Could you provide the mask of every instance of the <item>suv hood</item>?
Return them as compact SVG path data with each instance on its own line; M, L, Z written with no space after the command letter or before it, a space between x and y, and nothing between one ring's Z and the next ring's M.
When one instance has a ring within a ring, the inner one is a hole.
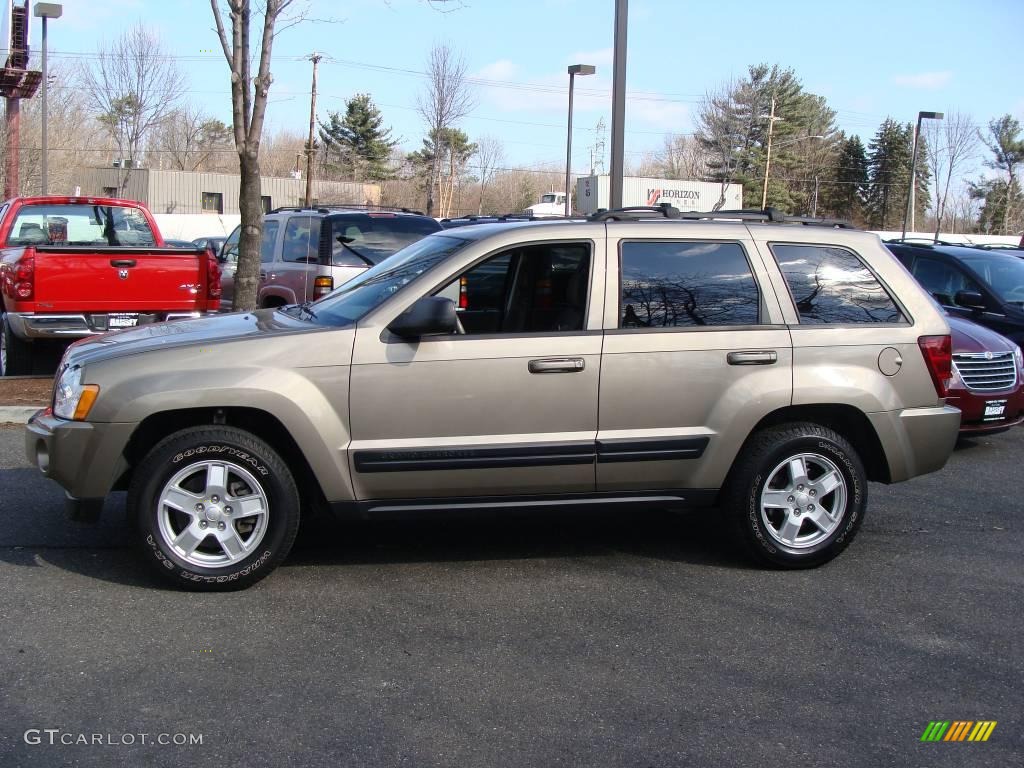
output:
M147 352L193 346L204 346L252 338L323 331L324 327L305 322L295 317L273 309L266 309L248 313L237 313L158 323L112 332L78 341L70 347L64 360L70 364L84 365Z
M953 315L947 315L946 319L951 329L953 353L971 353L988 351L997 352L1012 351L1015 345L1012 341L992 330L969 320Z

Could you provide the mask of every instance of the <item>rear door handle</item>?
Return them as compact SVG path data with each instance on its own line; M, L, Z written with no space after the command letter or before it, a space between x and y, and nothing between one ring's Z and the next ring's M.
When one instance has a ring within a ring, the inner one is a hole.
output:
M778 358L777 352L773 350L755 350L753 351L745 351L731 352L727 354L727 361L729 365L767 365L774 364Z
M548 359L543 359L531 360L528 364L529 372L534 374L580 372L585 369L585 361L581 358L552 358Z
M137 266L137 261L133 259L110 259L110 266L117 268L129 268Z

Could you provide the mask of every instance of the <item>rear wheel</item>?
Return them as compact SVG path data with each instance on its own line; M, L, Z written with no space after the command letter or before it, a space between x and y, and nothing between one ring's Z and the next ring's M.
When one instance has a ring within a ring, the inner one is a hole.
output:
M0 375L5 376L31 375L33 371L33 344L18 337L14 334L5 313L0 320Z
M760 563L782 568L800 568L817 566L834 558L849 544L861 524L867 497L866 475L861 460L849 442L832 430L816 424L796 423L766 429L752 437L730 475L724 497L724 506L739 540L753 558Z
M146 557L164 577L185 588L202 591L240 589L254 584L275 568L288 553L295 539L299 521L299 496L293 477L280 457L266 443L248 432L230 427L197 427L174 434L153 448L136 469L128 496L128 514L135 520Z

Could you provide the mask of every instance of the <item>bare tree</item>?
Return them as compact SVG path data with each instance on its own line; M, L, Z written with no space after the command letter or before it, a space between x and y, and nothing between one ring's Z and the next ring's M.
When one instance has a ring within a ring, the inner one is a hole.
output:
M478 215L482 215L483 211L484 197L488 186L493 180L498 168L503 161L504 153L503 146L499 139L489 135L481 137L476 143L477 149L476 154L479 185L479 192Z
M279 21L287 28L301 21L301 16L287 17L285 13L296 0L264 0L253 14L250 0L210 0L217 33L231 74L232 108L232 123L235 146L239 157L240 183L239 204L241 221L234 307L248 311L256 307L263 211L261 199L260 146L269 91L273 80L270 68L275 29ZM262 18L262 28L259 41L257 73L254 79L251 72L254 56L250 42L254 15ZM230 36L226 28L225 12L230 26Z
M156 147L161 153L161 164L168 163L172 169L187 171L203 170L207 171L220 170L225 167L225 151L234 154L231 145L231 129L222 122L203 113L195 107L188 106L172 111L158 128L155 141Z
M473 109L475 101L467 81L465 60L446 45L434 45L429 55L427 65L427 90L419 96L417 108L426 126L428 136L442 136ZM427 215L433 215L435 205L434 190L439 175L440 153L435 152L428 171L426 209Z
M185 80L168 51L164 48L158 35L139 23L127 29L113 44L101 46L95 64L82 73L84 90L89 96L99 121L114 141L123 170L119 186L123 191L133 168L140 164L148 135L175 107L184 92Z
M699 106L696 123L697 127L697 138L699 145L706 154L708 170L712 177L720 183L720 196L712 210L720 210L725 203L727 189L737 172L738 159L744 136L750 133L749 116L746 123L737 108L737 94L742 88L735 79L724 83L716 90L707 92Z
M947 111L943 121L929 121L925 129L927 160L935 186L935 240L938 240L949 199L953 177L977 156L979 147L979 138L976 126L968 115L953 111Z

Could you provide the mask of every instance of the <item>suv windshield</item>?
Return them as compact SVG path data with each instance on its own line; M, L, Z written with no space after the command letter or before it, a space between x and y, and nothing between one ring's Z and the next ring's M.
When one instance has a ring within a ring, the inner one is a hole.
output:
M42 245L152 247L155 243L153 232L141 210L131 207L83 204L54 205L48 204L23 206L18 212L11 227L6 246Z
M393 257L368 270L325 297L311 305L314 322L326 325L348 325L360 319L417 277L466 245L467 241L460 238L435 235L425 238L409 246Z
M386 213L374 214L345 214L329 218L331 225L331 263L335 266L365 266L366 260L378 264L398 251L428 235L441 230L442 226L430 217L411 216Z
M1024 306L1024 260L1013 256L1006 256L994 253L990 254L964 257L963 261L976 272L1001 299L1010 303Z

